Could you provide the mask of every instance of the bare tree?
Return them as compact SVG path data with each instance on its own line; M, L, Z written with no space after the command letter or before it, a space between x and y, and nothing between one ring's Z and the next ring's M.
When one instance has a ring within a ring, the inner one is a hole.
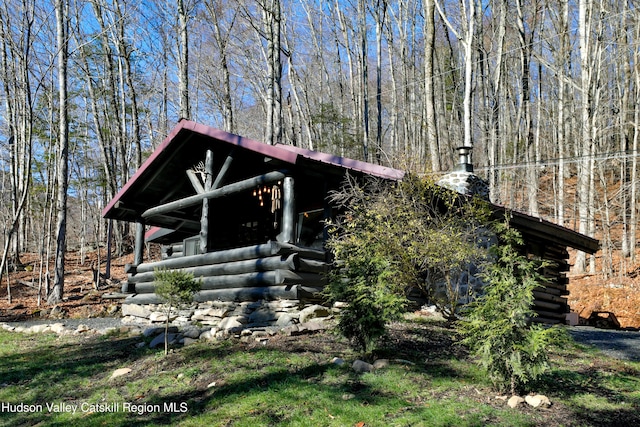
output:
M436 172L441 170L438 135L435 108L434 77L435 32L435 0L427 0L423 1L425 21L424 26L425 44L424 63L425 99L424 103L425 107L426 134L431 163L431 169Z
M58 129L58 161L56 207L57 211L56 240L55 271L53 286L47 300L50 306L62 301L64 285L67 221L67 207L69 144L68 105L68 77L67 73L68 51L68 4L66 0L56 0L55 9L57 34L56 39L58 51L57 58L59 114Z
M180 110L179 114L180 118L190 119L191 115L189 99L189 33L188 29L189 13L185 0L178 0L176 5L179 25L178 29L179 35L178 49L179 53L178 67L179 87L179 100Z

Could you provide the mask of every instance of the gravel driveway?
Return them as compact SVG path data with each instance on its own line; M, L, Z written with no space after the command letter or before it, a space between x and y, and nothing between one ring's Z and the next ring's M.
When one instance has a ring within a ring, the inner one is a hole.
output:
M597 347L608 356L617 359L635 361L640 361L640 332L636 331L607 330L584 326L568 327L570 334L574 339L578 343Z

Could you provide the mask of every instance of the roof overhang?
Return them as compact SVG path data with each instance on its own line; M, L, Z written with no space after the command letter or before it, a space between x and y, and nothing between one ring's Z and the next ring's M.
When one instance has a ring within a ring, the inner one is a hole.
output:
M230 175L225 178L224 185L267 173L276 169L287 169L300 174L336 180L341 180L346 171L394 180L402 179L404 171L282 144L270 145L188 120L181 120L103 210L102 215L106 218L133 222L141 220L142 213L153 207L192 196L196 191L186 172L204 159L207 150L213 150L216 164L214 168L219 170L227 157L233 157ZM198 226L193 221L196 208L191 208L146 220L149 225L173 229Z
M514 225L521 233L538 238L544 241L554 242L561 246L569 247L592 254L596 252L601 248L598 240L541 218L531 216L524 213L508 209L502 206L492 205L492 208L498 217L502 219L508 216L510 223Z

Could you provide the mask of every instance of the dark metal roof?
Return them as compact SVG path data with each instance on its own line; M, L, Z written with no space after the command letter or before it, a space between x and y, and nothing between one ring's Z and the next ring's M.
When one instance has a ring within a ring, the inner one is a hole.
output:
M535 217L497 205L492 205L493 209L499 217L503 218L508 215L510 219L510 223L522 233L523 235L536 238L541 241L552 242L560 246L569 247L583 251L592 254L596 252L601 248L598 240L541 218Z

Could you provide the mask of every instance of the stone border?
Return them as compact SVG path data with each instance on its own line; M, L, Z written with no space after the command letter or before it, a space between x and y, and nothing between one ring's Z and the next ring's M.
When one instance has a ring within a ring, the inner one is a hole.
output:
M234 337L246 342L252 341L265 342L272 336L280 333L289 336L300 335L325 330L333 326L334 315L345 305L337 303L331 308L316 304L301 305L299 301L289 300L279 301L235 302L208 302L196 304L188 309L171 311L168 333L169 343L173 347L191 344L197 340L223 340ZM29 334L44 333L55 333L59 335L93 335L122 334L130 336L141 336L152 340L147 346L154 348L164 346L166 314L161 305L122 304L122 318L113 318L122 325L97 328L89 327L91 318L75 327L67 327L63 320L52 323L41 323L29 326L14 326L8 323L0 324L4 330ZM137 345L142 347L147 345L146 340Z

